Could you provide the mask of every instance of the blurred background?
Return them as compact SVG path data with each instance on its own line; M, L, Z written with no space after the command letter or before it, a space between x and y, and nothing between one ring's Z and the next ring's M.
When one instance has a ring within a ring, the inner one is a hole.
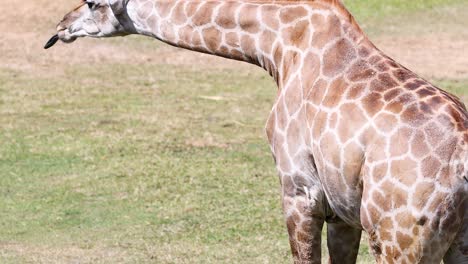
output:
M263 128L275 97L276 85L263 70L247 64L176 49L147 38L136 36L103 40L82 39L71 45L58 44L47 52L41 48L54 32L57 23L79 0L33 0L2 4L0 24L0 263L291 263L286 229L281 214L279 184ZM401 63L441 87L468 101L468 2L464 0L346 0L346 4L377 46ZM373 263L364 236L358 263Z

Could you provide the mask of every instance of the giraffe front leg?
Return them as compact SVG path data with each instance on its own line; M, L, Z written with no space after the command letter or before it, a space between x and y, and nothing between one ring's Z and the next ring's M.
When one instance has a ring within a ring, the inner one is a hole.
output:
M356 263L357 257L359 250L360 241L362 232L360 229L356 229L350 226L343 222L336 223L327 223L327 244L330 256L329 263L352 264Z
M468 201L464 201L464 218L462 224L462 226L459 230L457 234L448 251L444 257L444 264L468 264Z
M324 220L324 214L322 209L323 195L322 191L317 187L301 184L302 180L295 182L290 179L295 177L283 176L283 206L292 254L294 259L294 263L299 264L304 264L321 263L321 237Z

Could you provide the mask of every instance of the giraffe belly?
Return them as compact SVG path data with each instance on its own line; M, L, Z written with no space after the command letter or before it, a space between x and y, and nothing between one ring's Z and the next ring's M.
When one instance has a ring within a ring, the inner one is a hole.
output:
M330 221L337 221L341 220L350 225L358 229L362 228L360 218L361 196L362 192L362 188L358 187L351 191L344 191L340 188L335 185L324 184L323 189L326 196L332 214L331 215Z
M360 213L361 201L363 189L362 184L361 173L363 165L363 152L357 146L353 151L352 144L347 147L333 146L329 146L315 149L314 157L317 170L317 176L321 184L331 210L334 215L348 224L361 229Z
M331 222L342 221L356 228L361 228L360 211L362 191L362 187L359 173L361 165L352 166L348 165L346 171L339 170L326 162L316 158L314 154L304 150L303 153L299 152L288 162L284 162L285 158L283 153L277 151L275 155L278 167L282 180L284 194L290 196L301 195L303 190L311 194L314 193L323 198L311 197L311 200L317 200L323 203L321 207L324 208L326 219Z
M343 147L333 141L327 141L326 137L321 138L320 143L307 137L304 131L290 135L289 130L284 134L279 133L278 130L268 129L275 126L274 118L270 117L267 125L267 133L271 146L276 165L282 182L283 195L289 196L304 195L303 191L306 190L311 193L315 193L318 188L321 192L320 197L324 197L323 205L327 218L333 221L339 219L356 228L361 228L360 213L362 190L360 175L363 162L363 150L357 144L347 144Z

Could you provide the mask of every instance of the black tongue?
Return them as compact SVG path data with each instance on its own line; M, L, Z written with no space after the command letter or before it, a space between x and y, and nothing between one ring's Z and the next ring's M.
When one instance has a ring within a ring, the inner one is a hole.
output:
M48 49L54 45L59 39L58 34L54 35L53 37L51 37L49 41L45 44L44 49Z

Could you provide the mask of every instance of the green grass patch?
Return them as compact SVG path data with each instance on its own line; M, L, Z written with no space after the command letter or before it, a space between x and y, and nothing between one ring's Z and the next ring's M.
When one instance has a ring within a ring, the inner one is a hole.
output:
M106 63L68 65L63 74L47 77L3 65L0 71L0 262L5 263L188 263L289 263L291 259L286 230L281 213L279 183L263 128L276 93L276 88L270 77L260 69L222 69L164 65L149 62L144 64ZM419 12L446 6L440 1L346 1L359 19L377 19L402 12ZM468 80L445 80L434 80L437 85L466 99L468 95ZM136 49L160 48L161 44L149 39L130 38L113 40L108 42L129 44ZM364 239L358 263L374 263ZM449 5L458 5L459 1L443 1Z
M465 0L413 0L409 1L403 0L388 0L384 1L378 0L343 0L346 6L358 19L363 21L372 19L373 20L379 19L381 20L392 16L404 14L404 15L408 15L414 12L437 9L452 5L464 4Z
M270 260L287 259L289 251L280 208L278 182L263 130L263 124L271 106L275 91L272 81L260 71L255 73L219 71L205 72L176 67L154 65L129 67L124 65L97 65L95 70L106 77L125 69L120 78L99 83L86 67L72 67L63 77L51 79L33 77L17 72L0 75L4 89L0 111L8 114L0 116L1 128L0 170L4 173L0 179L2 199L0 203L0 242L18 242L25 248L35 248L45 244L50 247L72 246L84 250L106 250L115 248L140 262L182 262L188 259L198 262L213 263L231 261L239 263L246 259ZM141 75L150 71L157 79L142 79Z
M125 67L121 78L96 83L90 80L97 78L84 67L73 67L63 77L51 79L32 78L17 72L14 82L9 80L11 75L2 75L3 89L1 111L9 113L0 117L2 124L0 158L1 184L0 221L0 242L13 241L27 248L35 248L45 244L51 248L72 247L85 252L100 252L114 249L125 255L124 261L183 263L187 260L206 263L287 262L291 259L280 207L278 182L263 130L263 125L270 109L276 88L270 79L260 70L255 72L219 70L209 72L171 66L147 65L143 66L97 65L95 70L106 76ZM460 95L465 94L466 81L437 80L437 83ZM373 262L364 240L360 258L362 263ZM138 77L150 71L155 77L151 80ZM22 256L10 251L7 255L9 259ZM106 261L98 258L95 262Z
M438 80L434 80L434 84L435 83L442 89L452 93L458 96L466 103L468 102L468 80L460 79L462 80L454 80L440 79Z

